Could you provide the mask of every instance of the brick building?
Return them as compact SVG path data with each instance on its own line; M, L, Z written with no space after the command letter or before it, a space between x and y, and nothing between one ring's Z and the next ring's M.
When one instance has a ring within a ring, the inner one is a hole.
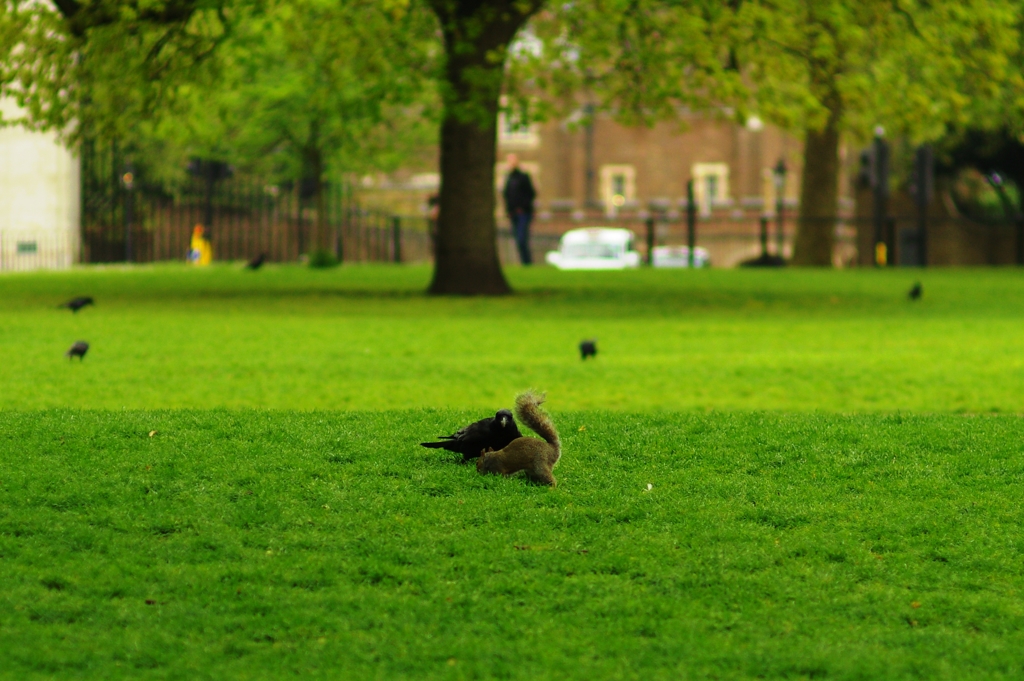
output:
M802 144L799 139L754 118L745 126L710 114L682 114L678 121L662 122L650 127L627 127L600 113L588 127L573 118L522 126L504 115L499 116L498 159L494 189L499 194L507 173L506 155L515 152L522 168L531 174L538 192L534 230L535 262L543 262L543 251L552 246L554 237L573 227L605 225L630 228L643 240L648 219L655 219L658 244L685 244L688 181L693 179L698 213L697 244L710 250L713 265L729 267L760 253L761 218L770 218L771 252L777 251L776 192L773 170L781 159L785 162L783 254L790 255L801 181ZM372 204L398 206L403 188L407 197L414 192L423 212L426 196L437 190L437 173L406 173L404 178L367 178L363 196ZM851 264L856 258L855 232L840 228L836 264ZM840 179L841 211L852 212L853 203L845 171ZM500 197L497 203L499 229L508 229Z
M714 266L733 266L760 253L761 220L769 217L771 251L790 255L801 181L802 144L800 140L754 118L746 126L709 114L683 114L678 121L662 122L650 127L626 127L607 115L597 115L590 127L568 121L553 121L521 127L504 115L499 117L499 158L495 189L499 191L507 171L504 159L508 153L517 153L522 167L533 175L538 190L536 235L557 234L582 225L627 226L643 238L649 219L655 220L657 244L685 244L688 181L694 180L694 197L698 213L697 244L710 250ZM777 194L774 170L781 159L785 163L784 202L784 235L780 240L775 219ZM841 229L836 264L851 263L855 257L854 234ZM852 201L843 199L843 207L852 207ZM848 186L844 175L840 186ZM506 224L502 214L498 225Z
M799 194L801 146L799 141L755 119L745 126L703 115L684 115L679 122L662 122L650 127L626 127L606 116L598 115L591 126L574 125L571 121L555 121L520 127L503 115L499 117L499 165L496 177L499 182L505 177L504 155L514 151L521 159L521 165L533 175L538 191L538 211L542 214L596 213L611 218L645 212L674 213L685 208L687 181L695 180L695 199L704 218L723 211L730 214L738 210L759 213L775 204L775 188L771 172L780 159L784 159L788 168L785 195L791 205Z

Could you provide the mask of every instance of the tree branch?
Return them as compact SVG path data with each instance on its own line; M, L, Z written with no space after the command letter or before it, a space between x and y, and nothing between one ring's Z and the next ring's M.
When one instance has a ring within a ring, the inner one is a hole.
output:
M112 24L120 20L125 7L132 9L139 20L157 24L185 23L198 10L198 0L171 0L155 6L136 0L125 3L119 3L114 0L102 0L85 5L76 0L54 0L55 5L67 21L70 32L77 37L83 37L89 29Z
M901 15L906 20L909 27L916 37L921 38L923 37L915 22L914 17L906 10L900 6L899 0L891 0L891 6L896 13Z

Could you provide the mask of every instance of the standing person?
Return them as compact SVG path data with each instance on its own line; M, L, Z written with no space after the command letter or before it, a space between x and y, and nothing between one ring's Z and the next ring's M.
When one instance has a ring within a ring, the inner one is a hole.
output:
M529 230L533 215L533 204L536 194L529 174L519 169L518 157L514 154L508 154L507 161L510 171L507 177L503 193L507 212L511 221L514 236L523 265L530 265L532 261L529 243Z

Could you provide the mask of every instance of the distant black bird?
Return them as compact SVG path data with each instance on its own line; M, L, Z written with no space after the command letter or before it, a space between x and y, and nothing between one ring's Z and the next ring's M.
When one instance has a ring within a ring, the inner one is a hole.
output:
M58 307L71 309L75 314L82 308L88 305L94 305L94 301L92 297L76 297Z
M65 354L71 361L76 355L82 361L89 348L88 342L84 341L76 341Z
M473 423L448 436L441 436L442 442L421 442L421 446L429 448L440 448L462 454L465 461L479 456L484 449L500 450L516 439L522 436L515 422L511 410L501 409L492 417L486 418Z
M585 360L589 357L596 357L597 353L597 339L582 340L579 346L579 348L582 360Z
M908 293L908 298L911 300L917 300L921 298L923 292L921 282L916 282L913 286Z
M247 263L246 268L253 270L258 270L262 265L267 257L265 253L261 253L253 258Z

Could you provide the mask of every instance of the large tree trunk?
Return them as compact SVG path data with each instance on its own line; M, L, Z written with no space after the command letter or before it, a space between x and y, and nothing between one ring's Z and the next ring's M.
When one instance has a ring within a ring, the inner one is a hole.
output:
M316 250L329 252L339 257L341 253L334 253L335 250L330 227L328 221L325 185L321 174L314 179L314 193L315 219L314 227L315 233L313 241Z
M303 161L302 184L308 183L312 184L314 216L310 237L309 252L322 251L332 252L334 250L327 223L326 198L323 181L325 170L323 151L319 146L319 122L313 122L307 146L303 149Z
M310 167L310 173L305 180L312 184L314 213L314 220L312 226L310 241L310 252L317 251L325 251L333 253L334 249L327 220L326 192L324 192L323 169L321 162Z
M441 185L434 274L429 291L436 294L499 295L511 292L499 263L496 244L494 170L496 155L496 126L482 127L473 122L464 122L448 119L441 126Z
M441 184L434 275L428 291L433 294L478 295L499 295L511 292L498 260L496 240L494 174L496 155L496 121L503 77L503 63L506 49L518 30L539 6L543 0L429 0L441 23L447 57L444 88L444 116L441 131Z
M800 197L800 212L792 260L794 265L817 266L831 266L836 218L838 211L839 150L838 110L832 110L824 128L818 131L812 130L807 131L805 140L803 173Z

